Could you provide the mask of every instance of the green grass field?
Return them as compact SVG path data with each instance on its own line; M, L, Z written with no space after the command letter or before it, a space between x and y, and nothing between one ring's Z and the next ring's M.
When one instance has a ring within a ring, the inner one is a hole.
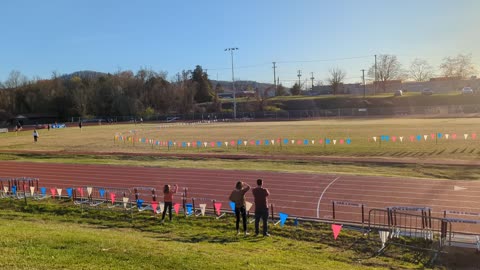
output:
M86 126L81 131L76 127L48 131L41 129L39 143L33 143L31 131L13 132L0 135L0 160L11 160L68 163L83 163L192 168L235 169L321 173L355 174L453 179L480 179L480 169L472 166L448 166L441 163L453 161L465 163L476 162L480 156L480 138L472 139L472 134L476 134L480 125L480 119L473 118L453 119L402 119L344 120L292 121L284 122L257 122L223 123L189 125L153 123L139 125L127 124ZM196 154L210 154L257 155L290 157L290 160L248 160L195 158ZM306 156L342 157L355 159L348 162L309 161L301 158ZM239 140L248 140L247 146L211 147L210 142ZM250 141L274 139L289 140L288 145L250 145ZM175 141L177 146L167 147L138 142L139 137L162 141ZM351 144L318 144L318 140L326 138L335 139L351 139ZM209 147L181 147L182 142L194 141L209 142ZM161 153L180 154L194 154L189 158L163 157L156 155ZM135 137L137 142L114 140L116 134ZM397 164L384 164L376 162L364 162L370 158L385 160L397 160ZM380 135L397 136L397 142L380 142ZM443 134L441 139L433 140L429 136L433 133L451 134L448 141ZM290 144L291 139L297 140L309 139L309 145ZM421 135L422 141L409 142L410 135ZM133 153L156 154L153 156L128 156ZM439 165L423 164L428 161L436 161ZM40 154L47 151L59 151L53 154ZM405 161L415 162L413 164L401 164ZM13 153L19 150L32 153ZM102 152L112 154L108 155L95 155ZM404 136L404 141L400 142L398 136ZM470 134L466 141L463 134ZM377 143L373 140L372 136L377 136ZM315 140L316 144L312 145L310 140ZM458 134L454 141L451 136ZM426 142L423 135L428 135Z
M163 152L196 153L212 152L217 153L252 154L340 156L357 157L408 158L417 160L432 159L476 160L480 155L480 138L472 139L472 135L479 131L480 119L473 118L451 119L411 119L335 120L268 122L219 123L211 124L185 125L168 124L168 128L159 123L138 125L124 124L119 125L85 126L82 131L74 127L56 130L40 130L40 142L34 145L31 131L24 131L17 133L0 134L0 150L6 151L11 150L44 151L89 152L161 153ZM220 147L197 147L181 148L181 142L230 142L240 140L262 140L262 145L256 145ZM163 141L175 141L178 146L167 148L145 143L135 142L114 141L115 134L151 139ZM382 135L405 137L402 142L379 142ZM264 140L289 139L289 144L264 145ZM450 134L450 139L431 139L430 134ZM309 145L291 145L292 140L309 140ZM422 136L422 141L409 142L409 136ZM351 144L340 145L340 139L351 138ZM318 143L318 140L330 139L332 143L328 145ZM424 140L423 135L428 135L428 140ZM468 139L464 140L464 134L468 134ZM333 145L333 139L337 139L337 144ZM452 139L453 134L457 135L456 140ZM311 140L315 140L315 145L311 145ZM377 136L377 143L372 139Z
M343 230L335 241L329 226L305 222L296 227L289 222L283 227L270 225L272 237L238 236L234 232L234 220L231 216L218 220L212 217L185 218L181 216L175 217L173 221L160 224L158 219L147 213L137 213L132 217L121 212L82 210L68 201L60 202L46 201L38 202L30 201L25 206L22 200L18 201L4 199L0 201L0 233L1 269L8 269L419 269L424 267L430 257L428 252L419 252L393 247L382 256L374 256L380 246L379 242L371 240L354 231ZM440 264L436 269L445 269Z

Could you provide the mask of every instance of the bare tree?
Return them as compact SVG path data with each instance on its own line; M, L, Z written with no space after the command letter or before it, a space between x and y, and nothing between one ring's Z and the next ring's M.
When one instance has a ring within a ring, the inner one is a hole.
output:
M442 75L446 77L458 77L464 79L474 75L477 71L475 66L472 62L472 54L460 54L455 57L448 57L444 58L442 64L441 62L440 68L442 71Z
M28 80L27 77L22 74L21 73L21 72L16 70L12 70L9 75L9 76L5 82L5 84L4 82L5 88L16 88L23 85L27 84Z
M416 81L421 82L429 80L433 75L433 68L426 60L417 58L415 59L414 59L410 66L409 74L412 79Z
M257 102L258 107L257 107L259 111L264 111L268 105L268 99L272 97L273 96L275 92L275 87L273 86L271 86L264 89L259 89L257 88L253 91L255 91L255 98Z
M333 90L333 94L336 95L346 76L346 72L343 70L337 67L338 68L333 68L329 70L329 74L330 74L329 78L327 78L327 80L331 86Z
M404 74L401 67L401 63L400 63L395 55L384 54L379 56L377 61L376 76L375 75L375 63L371 66L368 72L368 76L373 79L379 80L380 85L384 92L386 92L388 81L402 78Z

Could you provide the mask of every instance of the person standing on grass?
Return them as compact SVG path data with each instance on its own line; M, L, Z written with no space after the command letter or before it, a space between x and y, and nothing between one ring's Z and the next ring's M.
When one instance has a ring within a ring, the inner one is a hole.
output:
M229 200L235 203L236 226L237 234L237 235L240 234L239 228L240 216L241 214L243 224L243 228L245 236L250 235L247 231L247 227L246 208L245 203L246 205L245 195L248 190L250 190L250 186L244 182L238 181L236 184L235 188L232 192L229 198Z
M36 143L38 139L39 135L37 130L35 129L34 128L33 134L34 142Z
M164 194L164 210L162 216L162 222L164 221L165 215L168 208L169 214L169 218L171 222L172 219L172 208L173 198L173 194L177 192L178 186L176 185L174 185L173 190L170 185L165 185L163 190Z
M255 235L257 236L259 233L259 223L261 218L263 221L263 236L271 236L268 232L268 226L267 224L269 212L268 209L268 200L267 198L270 194L267 188L263 188L263 179L257 179L257 187L252 190L254 198L255 208Z

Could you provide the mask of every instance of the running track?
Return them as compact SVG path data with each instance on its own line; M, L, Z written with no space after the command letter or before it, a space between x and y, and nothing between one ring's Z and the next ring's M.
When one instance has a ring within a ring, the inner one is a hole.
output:
M87 186L118 188L154 187L160 194L163 184L177 184L181 187L188 187L188 198L212 198L223 204L222 209L226 211L229 207L227 199L236 182L242 180L254 186L257 178L264 178L264 186L271 190L270 203L274 204L274 213L284 212L292 216L315 218L332 218L332 201L346 201L365 204L366 217L370 208L384 208L390 206L420 206L430 207L434 216L440 216L443 210L451 210L480 213L480 181L410 179L364 176L262 172L263 171L245 171L136 167L97 165L77 165L42 163L30 163L2 161L0 165L0 177L35 177L40 179L40 186L50 188L61 188ZM361 213L359 208L337 205L336 218L342 220L361 221ZM252 194L247 192L247 201L253 201ZM468 219L479 219L480 217L462 217ZM455 191L454 186L465 188Z

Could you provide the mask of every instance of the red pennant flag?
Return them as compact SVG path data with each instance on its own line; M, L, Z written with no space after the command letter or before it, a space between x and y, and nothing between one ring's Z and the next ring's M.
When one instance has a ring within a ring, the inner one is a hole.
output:
M334 224L332 224L331 227L334 235L334 239L336 240L342 228L342 225Z
M195 141L191 143L193 147L196 147L196 142Z
M323 139L319 139L318 143L321 144L323 143Z
M396 136L392 136L392 141L395 142L396 142L396 138L397 140Z
M477 134L475 133L472 134L472 139L476 139Z
M280 144L281 143L281 139L279 137L277 140L277 144Z
M114 204L116 195L115 193L110 193L111 203Z
M453 133L455 134L452 134L452 138L455 139L456 139L457 135L458 134Z
M431 139L435 139L435 134L432 133L431 135L430 133Z
M254 145L255 143L252 139L250 142L250 145Z
M83 192L83 188L77 188L78 192L79 190L80 196L81 197L83 197L84 193Z
M55 198L56 190L55 188L51 188L51 190L50 190L53 198L54 196Z
M213 205L215 206L216 213L219 217L220 214L220 210L222 205L222 203L217 202Z
M414 140L414 136L412 135L410 135L410 141L413 142Z
M158 206L158 202L154 201L153 201L151 205L152 205L152 209L155 214Z
M235 141L232 140L230 143L233 147L235 145Z
M214 147L216 145L214 144L216 143L212 142L210 143L211 147Z
M340 144L344 144L344 139L340 139L340 143L339 141Z
M174 207L175 213L178 215L179 210L180 206L180 204L176 203L175 203L173 207Z

